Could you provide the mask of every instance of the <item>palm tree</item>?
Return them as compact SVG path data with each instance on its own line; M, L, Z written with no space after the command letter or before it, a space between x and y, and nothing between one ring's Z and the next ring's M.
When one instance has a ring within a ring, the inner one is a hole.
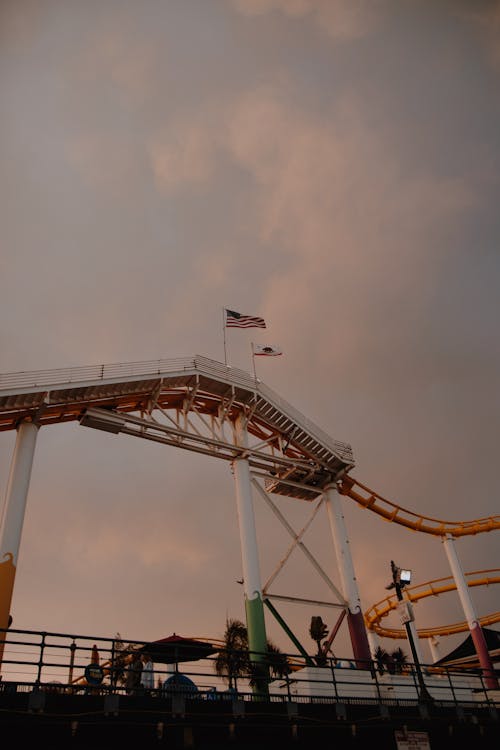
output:
M397 674L401 674L406 671L406 667L408 663L408 659L407 656L402 649L399 647L391 653L391 656L395 667L395 671Z
M248 650L248 639L247 628L240 620L234 619L227 619L224 635L224 647L219 651L214 664L214 668L217 675L228 682L228 689L234 689L237 678L248 675L250 671L250 660Z
M251 685L255 685L262 681L262 663L258 664L251 661L249 653L248 632L244 623L237 619L227 619L224 637L224 646L218 653L214 666L216 674L227 682L229 689L235 689L238 677L247 677ZM282 678L291 671L287 656L268 638L267 643L267 656L265 662L271 675L276 678Z
M378 671L381 675L385 673L385 671L389 671L388 666L388 662L390 658L388 652L380 646L375 649L374 655L377 666Z
M277 679L282 679L291 672L291 667L287 655L282 652L269 638L267 641L267 661L269 665L271 676Z
M316 662L318 666L322 666L326 665L326 656L321 645L321 641L325 639L328 634L328 626L325 624L320 616L312 616L309 631L311 638L316 642L317 646Z
M408 661L407 656L400 647L390 653L381 647L379 645L374 654L379 673L382 674L386 671L391 674L400 674L404 672Z

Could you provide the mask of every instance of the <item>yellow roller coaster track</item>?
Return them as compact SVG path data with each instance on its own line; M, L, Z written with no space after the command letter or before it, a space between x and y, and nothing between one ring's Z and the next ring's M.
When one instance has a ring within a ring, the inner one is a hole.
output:
M351 476L344 475L339 485L339 492L349 497L363 507L376 513L388 521L396 523L413 530L437 536L443 536L450 535L454 537L461 537L500 529L500 516L496 515L469 521L446 521L424 516L405 509L386 499L358 481Z
M373 605L364 615L366 627L383 637L397 639L406 638L406 630L388 627L381 625L381 620L396 609L399 603L396 595L393 594ZM456 590L456 585L452 577L438 579L422 584L405 588L404 592L406 600L413 603L430 596L435 596ZM468 587L487 586L500 583L500 569L491 569L471 572L466 574ZM420 638L429 638L440 635L445 636L463 632L470 629L466 621L449 625L418 629L417 633ZM500 611L478 619L483 627L500 621Z

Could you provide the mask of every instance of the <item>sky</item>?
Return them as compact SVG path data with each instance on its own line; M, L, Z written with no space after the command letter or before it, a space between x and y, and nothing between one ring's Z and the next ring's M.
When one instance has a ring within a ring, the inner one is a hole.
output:
M500 251L500 2L427 0L115 0L2 0L0 7L0 289L0 373L201 355L224 363L223 307L265 318L267 330L227 330L227 354L230 365L252 372L251 342L281 346L283 357L258 358L258 377L333 438L352 444L356 465L351 474L389 500L417 513L446 520L470 520L498 513ZM14 627L149 640L172 634L221 638L227 617L244 619L240 553L233 478L225 462L123 436L111 436L73 423L42 428L37 444L12 603ZM391 560L412 570L414 584L452 575L440 540L388 523L344 497L343 504L363 612L387 595ZM258 497L254 498L263 582L288 548L288 538ZM498 567L498 531L458 540L455 547L465 573ZM324 598L324 586L305 558L294 552L278 591L308 598ZM456 594L447 594L416 605L416 627L444 625L465 619ZM333 628L337 610L289 604L279 610L304 645L314 651L308 632L311 616L319 614ZM332 541L323 515L304 540L338 582ZM478 617L498 611L499 593L494 586L471 591ZM4 501L15 433L0 433L0 491ZM280 505L299 530L311 512L310 504L281 498ZM269 637L285 651L296 651L279 626L266 616ZM351 655L344 627L333 645L336 655ZM466 633L442 641L443 656L465 637ZM389 651L405 642L385 641Z

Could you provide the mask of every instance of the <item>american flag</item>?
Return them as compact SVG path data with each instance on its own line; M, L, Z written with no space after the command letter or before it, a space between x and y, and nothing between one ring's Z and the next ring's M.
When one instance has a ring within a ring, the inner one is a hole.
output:
M226 327L249 328L257 327L258 328L266 328L266 324L263 318L259 317L246 315L227 309L226 310Z

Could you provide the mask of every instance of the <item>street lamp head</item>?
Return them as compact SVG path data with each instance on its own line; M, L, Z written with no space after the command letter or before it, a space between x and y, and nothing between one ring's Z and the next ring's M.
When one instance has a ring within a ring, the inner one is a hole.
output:
M399 569L398 575L399 581L402 584L409 584L411 581L411 574L412 574L411 570L405 569Z

